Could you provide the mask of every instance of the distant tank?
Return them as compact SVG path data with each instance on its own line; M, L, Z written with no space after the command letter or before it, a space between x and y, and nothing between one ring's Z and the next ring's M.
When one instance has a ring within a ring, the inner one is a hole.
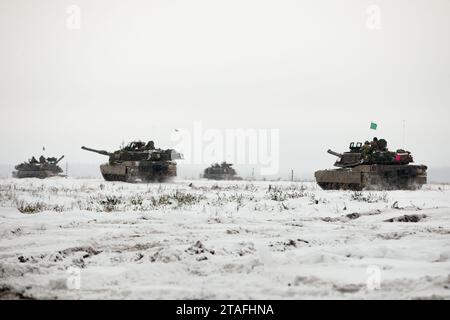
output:
M182 155L171 149L164 150L155 148L152 140L146 144L140 141L133 141L123 148L112 153L107 151L91 149L83 146L81 149L98 153L109 157L109 162L101 165L100 168L103 178L107 181L140 182L162 182L177 175L177 166L175 160L182 159Z
M334 165L337 169L315 171L315 176L317 183L322 189L329 190L347 189L348 190L412 190L421 188L422 185L427 183L427 166L423 165L411 165L413 159L410 152L400 149L395 152L387 150L387 140L375 138L370 144L367 140L363 145L361 142L350 144L349 151L342 154L329 150L327 152L339 158Z
M242 180L242 178L238 176L234 168L232 168L232 164L224 162L223 161L220 165L217 163L213 164L209 167L204 170L203 178L215 180Z
M60 174L64 171L57 164L65 157L63 156L58 159L54 157L44 158L46 157L41 156L38 161L33 157L27 162L15 166L16 171L12 173L14 178L38 178L42 179L55 176L64 176Z

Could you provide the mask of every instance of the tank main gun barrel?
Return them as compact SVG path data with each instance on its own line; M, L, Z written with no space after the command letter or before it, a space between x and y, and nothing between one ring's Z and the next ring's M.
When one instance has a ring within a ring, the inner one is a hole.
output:
M106 151L102 150L97 150L93 149L83 146L82 145L81 149L88 151L97 153L103 155L110 156L113 154Z
M64 157L64 155L60 157L55 163L56 164L58 164Z
M342 158L343 155L339 153L335 152L330 149L327 150L328 153L337 157Z

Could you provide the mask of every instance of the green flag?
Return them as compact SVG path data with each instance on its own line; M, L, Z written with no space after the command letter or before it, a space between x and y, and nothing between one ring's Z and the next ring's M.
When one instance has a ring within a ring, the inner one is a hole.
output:
M376 130L377 128L377 124L373 122L371 122L370 127L370 129Z

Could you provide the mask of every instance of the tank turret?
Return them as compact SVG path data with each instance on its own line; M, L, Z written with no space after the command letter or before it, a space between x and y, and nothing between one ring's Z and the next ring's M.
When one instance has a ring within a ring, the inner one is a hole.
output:
M315 172L316 182L324 189L351 189L355 190L372 189L415 189L419 188L426 183L426 173L427 167L423 165L410 165L413 161L411 153L402 149L395 151L389 151L387 147L387 141L383 139L379 140L375 138L372 142L352 142L349 146L349 151L342 153L338 153L328 149L328 153L338 157L337 161L333 164L340 169L326 170L320 170Z
M164 150L155 148L152 140L146 144L140 141L134 141L117 151L111 152L89 148L83 146L82 149L88 151L104 155L109 157L109 162L100 166L101 172L105 180L112 181L138 182L163 181L171 177L176 176L176 163L173 161L183 158L181 154L172 149L168 149Z

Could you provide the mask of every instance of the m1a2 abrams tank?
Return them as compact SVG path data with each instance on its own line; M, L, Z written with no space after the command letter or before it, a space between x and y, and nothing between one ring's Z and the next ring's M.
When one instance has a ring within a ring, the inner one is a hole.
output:
M58 159L54 157L44 158L46 157L41 156L38 161L33 157L27 162L15 166L16 171L13 171L13 178L38 178L42 179L55 176L64 176L60 174L64 171L57 164L65 157L63 156Z
M315 171L315 177L317 182L322 189L329 190L345 189L352 190L411 190L418 189L427 182L427 167L424 165L411 165L413 159L409 151L400 149L395 152L387 150L387 140L374 138L373 142L357 143L351 143L349 147L349 151L342 154L329 150L329 153L339 158L334 165L337 169Z
M223 161L220 165L217 163L213 164L209 167L204 170L203 178L215 180L242 180L242 178L238 176L234 168L232 168L232 164L224 162Z
M140 182L162 182L172 177L176 177L177 169L175 160L182 159L182 155L171 149L164 150L155 148L152 140L146 144L140 141L133 141L123 148L114 152L110 152L88 148L83 146L81 149L109 156L109 162L101 165L100 168L103 178L107 181Z

